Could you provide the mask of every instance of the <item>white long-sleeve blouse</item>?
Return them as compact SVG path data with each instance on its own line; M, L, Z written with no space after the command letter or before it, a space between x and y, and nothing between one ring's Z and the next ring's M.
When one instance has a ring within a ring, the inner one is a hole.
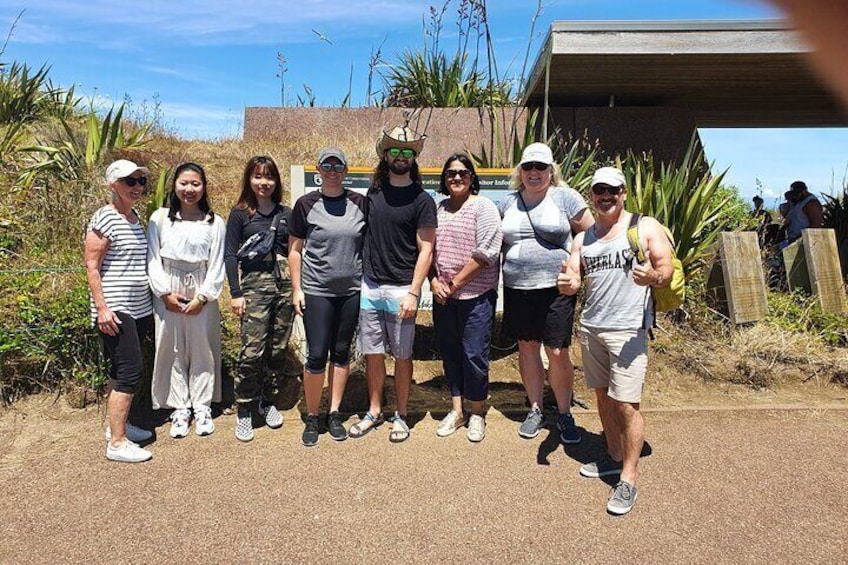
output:
M172 221L168 216L168 208L160 208L151 215L148 227L148 272L151 288L155 296L160 297L171 292L170 281L163 268L162 259L168 259L192 263L206 263L206 275L196 292L205 296L210 300L216 300L221 293L225 276L224 258L225 223L219 215L215 214L211 224L207 218L202 221L182 221L177 214L177 221Z

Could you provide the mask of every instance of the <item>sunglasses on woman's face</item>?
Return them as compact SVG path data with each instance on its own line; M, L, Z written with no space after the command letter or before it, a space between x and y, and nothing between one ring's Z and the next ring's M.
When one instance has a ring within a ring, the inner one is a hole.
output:
M338 173L342 173L345 169L345 165L340 163L336 163L324 162L319 165L320 169L325 172L329 172L334 171Z
M609 193L611 195L616 196L625 189L623 186L611 186L602 184L593 185L591 189L594 194L599 196L605 193Z
M132 177L128 177L121 180L128 186L133 188L137 184L143 187L147 184L147 177L142 177L136 178Z
M390 157L397 158L401 156L406 159L411 159L415 154L414 150L407 148L400 148L394 147L387 150Z
M543 171L547 170L550 166L546 164L539 162L528 162L521 164L521 168L525 171L530 171L534 169L538 171Z
M471 175L471 171L467 169L450 169L445 172L445 179L451 180L458 176L463 180L469 179Z

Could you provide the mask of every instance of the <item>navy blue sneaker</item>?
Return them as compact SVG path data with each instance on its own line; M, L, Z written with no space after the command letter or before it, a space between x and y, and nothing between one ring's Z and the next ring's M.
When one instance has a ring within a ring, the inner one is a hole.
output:
M581 436L571 413L564 413L559 415L557 423L557 428L560 432L560 441L564 444L578 444L581 440Z

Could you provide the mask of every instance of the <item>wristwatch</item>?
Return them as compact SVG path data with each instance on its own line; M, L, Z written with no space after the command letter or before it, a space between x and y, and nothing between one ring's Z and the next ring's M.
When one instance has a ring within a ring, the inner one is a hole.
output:
M456 286L453 280L450 280L448 283L448 287L453 290L456 289Z
M195 297L200 303L204 305L208 302L208 298L205 295L201 294L197 294Z

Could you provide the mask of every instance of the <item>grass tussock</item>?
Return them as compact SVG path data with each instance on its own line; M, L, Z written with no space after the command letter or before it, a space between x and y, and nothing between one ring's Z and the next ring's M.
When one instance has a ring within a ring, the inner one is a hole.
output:
M754 389L767 389L790 383L831 382L844 386L848 383L840 375L848 374L848 362L842 348L831 346L815 334L784 329L778 324L768 322L736 328L713 321L705 323L694 323L672 328L670 332L658 338L654 348L669 365L681 372L694 375L706 382L735 384Z

